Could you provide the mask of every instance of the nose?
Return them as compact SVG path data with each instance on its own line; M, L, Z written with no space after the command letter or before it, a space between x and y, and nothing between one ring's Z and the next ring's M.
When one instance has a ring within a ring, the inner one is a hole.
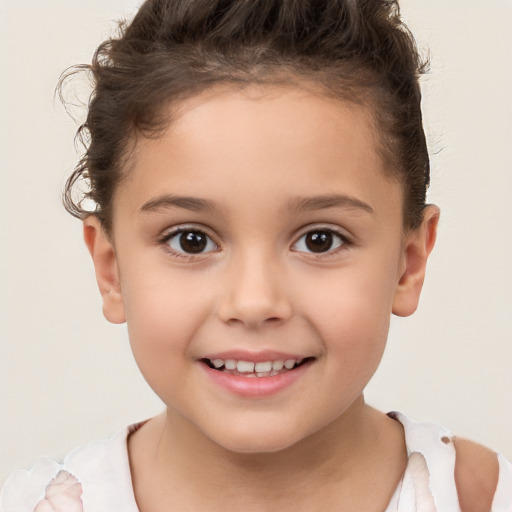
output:
M257 329L269 324L278 324L287 320L292 315L292 306L285 288L285 275L282 268L274 259L260 255L252 254L234 259L229 265L229 269L222 285L222 292L218 310L219 319L228 324L238 324L250 329Z

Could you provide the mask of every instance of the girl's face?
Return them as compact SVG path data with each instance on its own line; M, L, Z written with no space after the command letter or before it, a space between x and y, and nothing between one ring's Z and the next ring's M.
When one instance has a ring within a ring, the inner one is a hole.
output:
M124 181L115 194L112 246L91 218L86 221L86 238L95 260L106 316L113 322L127 321L134 356L147 381L168 407L170 415L224 447L243 453L281 450L312 434L320 434L360 404L363 389L378 366L385 346L391 313L410 314L416 306L424 268L421 253L428 244L428 229L405 235L402 224L402 194L400 184L386 175L366 108L349 103L330 100L298 89L254 86L241 91L217 88L183 103L181 113L160 138L139 140Z

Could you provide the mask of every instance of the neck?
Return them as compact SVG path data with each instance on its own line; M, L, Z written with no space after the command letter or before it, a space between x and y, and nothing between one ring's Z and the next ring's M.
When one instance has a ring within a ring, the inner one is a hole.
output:
M251 510L251 503L255 510L290 510L290 500L319 510L318 499L336 499L338 504L352 502L360 487L361 495L371 479L380 480L372 477L372 472L386 470L382 463L382 457L393 465L393 488L404 469L403 439L400 426L366 405L361 395L342 416L320 431L283 450L271 453L236 453L216 444L187 422L170 411L149 423L130 439L130 454L135 491L139 502L142 495L149 496L148 485L152 482L163 492L168 491L170 503L174 503L181 498L192 510L217 510L212 503L220 510L240 509ZM385 450L393 450L400 458L393 457ZM153 504L148 510L159 510ZM183 506L177 510L188 510ZM146 510L139 504L142 512ZM390 494L389 488L384 494ZM204 503L210 504L204 509Z

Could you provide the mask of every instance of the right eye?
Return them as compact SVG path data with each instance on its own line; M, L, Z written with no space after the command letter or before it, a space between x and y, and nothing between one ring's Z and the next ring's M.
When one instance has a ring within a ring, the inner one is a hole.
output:
M175 252L182 255L192 255L216 251L218 248L217 244L205 233L202 231L194 229L180 229L169 234L166 238L165 243Z

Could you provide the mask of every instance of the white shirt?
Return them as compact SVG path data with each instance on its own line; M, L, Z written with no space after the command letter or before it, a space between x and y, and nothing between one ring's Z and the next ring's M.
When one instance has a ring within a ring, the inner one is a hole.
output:
M0 493L0 512L139 512L134 496L129 463L127 444L128 436L140 427L143 422L124 429L109 439L93 443L74 450L60 463L47 458L42 459L29 470L17 470L7 479ZM437 424L414 422L401 413L390 413L391 417L401 422L404 428L408 459L406 470L385 512L460 512L454 476L455 460L455 450L451 433ZM512 464L498 454L500 471L498 484L493 502L492 512L512 512Z

